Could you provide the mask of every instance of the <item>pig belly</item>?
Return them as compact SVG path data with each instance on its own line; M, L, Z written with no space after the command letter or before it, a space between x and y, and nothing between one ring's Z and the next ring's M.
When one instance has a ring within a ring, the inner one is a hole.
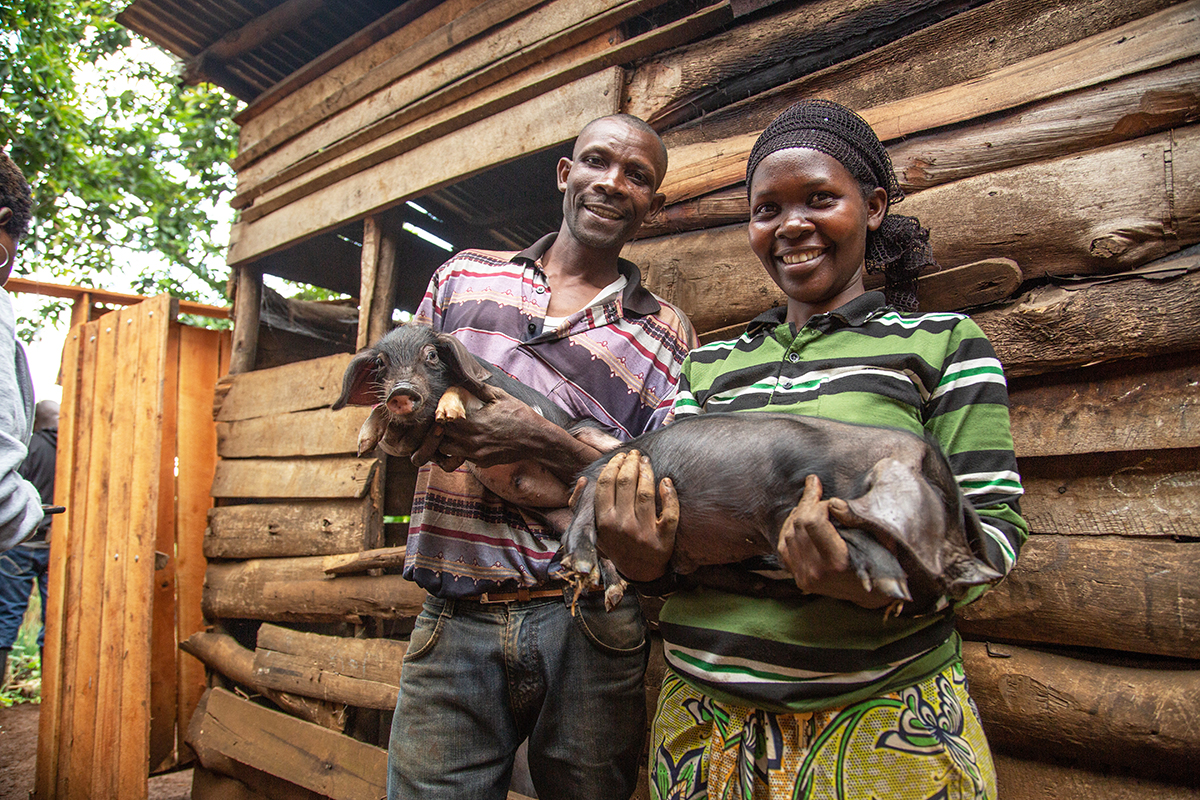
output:
M776 546L770 535L756 523L749 523L744 519L736 519L730 515L706 514L702 516L684 511L688 507L686 498L681 497L681 515L671 562L672 569L681 574L688 574L703 566L734 563L758 556L776 555ZM776 527L774 536L779 535Z

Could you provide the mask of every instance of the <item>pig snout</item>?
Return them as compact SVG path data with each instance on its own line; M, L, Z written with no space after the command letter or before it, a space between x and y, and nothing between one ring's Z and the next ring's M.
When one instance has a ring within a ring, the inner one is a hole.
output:
M425 400L423 395L413 384L406 382L401 382L394 385L389 393L385 403L388 410L393 416L402 418L411 416L423 407Z

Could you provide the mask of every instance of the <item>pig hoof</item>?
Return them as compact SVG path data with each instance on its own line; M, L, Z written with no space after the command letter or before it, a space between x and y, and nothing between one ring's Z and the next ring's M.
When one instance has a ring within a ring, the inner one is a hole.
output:
M604 597L605 609L610 612L615 609L624 597L626 584L623 580L621 583L608 586L605 590Z

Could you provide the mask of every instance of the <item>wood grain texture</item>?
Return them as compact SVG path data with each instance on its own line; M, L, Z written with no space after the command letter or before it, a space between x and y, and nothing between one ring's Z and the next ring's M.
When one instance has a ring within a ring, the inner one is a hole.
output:
M372 546L375 539L370 527L376 524L379 510L369 496L358 499L334 500L295 500L288 502L222 506L209 511L209 526L204 538L204 553L209 558L248 558L357 553Z
M1200 644L1193 633L1200 622L1200 587L1194 578L1200 568L1200 546L1193 542L1144 541L1122 537L1040 535L1029 538L1012 572L986 595L959 611L958 628L969 639L1026 643L1041 643L1196 659L1200 657Z
M265 416L231 422L218 422L216 428L219 455L224 458L312 456L356 454L359 430L371 411L370 407L348 406L337 411L324 408Z
M1197 795L1194 785L1164 782L1107 771L1094 771L1088 768L1088 760L1071 764L1059 764L1031 759L1022 759L997 752L993 754L998 776L998 789L1005 800L1067 800L1077 798L1103 798L1111 800L1191 800Z
M1140 668L1111 665L1009 645L990 646L977 642L963 643L963 664L991 746L1009 753L1082 762L1094 768L1119 768L1138 775L1176 779L1185 774L1197 775L1200 764L1200 731L1197 727L1197 698L1200 694L1200 670Z
M352 354L339 354L241 374L234 376L216 414L217 421L228 422L290 412L329 407L341 393L344 374Z
M378 465L377 460L335 456L323 458L276 458L224 459L217 464L211 496L223 499L244 498L267 499L289 498L304 499L361 498L366 494Z

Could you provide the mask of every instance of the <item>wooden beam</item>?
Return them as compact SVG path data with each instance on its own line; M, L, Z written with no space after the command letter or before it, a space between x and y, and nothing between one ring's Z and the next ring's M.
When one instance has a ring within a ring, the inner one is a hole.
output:
M979 600L959 611L958 628L968 639L1050 644L1195 659L1200 658L1200 644L1193 633L1200 622L1200 587L1194 579L1200 566L1200 548L1190 542L1147 541L1120 537L1038 535L1028 539L1011 574Z
M209 510L209 525L204 541L204 554L210 558L251 558L356 553L376 546L379 540L380 510L369 496L361 499L335 500L300 500L271 504L226 505Z
M88 305L93 304L108 304L122 306L134 305L151 298L146 296L107 291L88 287L71 286L22 278L13 276L4 285L4 289L10 293L27 293L69 299ZM180 313L219 319L228 319L230 315L230 308L217 306L179 299L177 301ZM72 327L77 323L73 312ZM85 322L90 320L80 319Z
M399 685L401 665L406 649L406 643L385 639L363 639L331 636L295 631L268 623L260 627L254 659L254 671L257 681L274 689L346 704L354 707L390 710L395 708Z
M180 642L179 648L230 680L264 696L283 710L306 721L340 732L345 731L346 709L344 705L314 698L310 695L299 695L282 690L262 682L257 676L254 665L254 652L240 645L235 638L225 633L201 631Z
M254 371L257 352L257 344L262 295L262 273L252 266L242 266L235 269L234 328L230 373L236 374Z
M251 260L295 242L473 174L487 167L573 139L588 121L617 110L622 72L615 68L574 81L551 95L538 97L407 152L303 198L252 223L238 223L227 258L232 265Z
M1184 540L1200 538L1200 521L1195 513L1195 487L1200 484L1200 452L1195 449L1111 452L1062 457L1022 457L1018 463L1025 493L1021 500L1022 514L1035 534L1110 535Z
M1195 795L1195 787L1184 784L1161 782L1122 774L1118 772L1090 770L1086 759L1074 764L1061 764L1037 760L1016 758L997 751L992 754L998 774L998 790L1006 800L1061 800L1065 798L1104 798L1108 800L1191 800Z
M324 572L324 557L301 558L276 558L209 564L204 591L204 611L208 618L236 618L291 622L338 621L365 616L392 618L417 616L427 595L420 587L398 575L328 577Z
M185 83L192 85L202 82L211 75L214 67L222 67L228 62L297 27L322 8L323 0L286 0L281 4L251 20L241 27L226 34L192 58L185 60L182 78Z
M371 570L390 568L398 569L403 566L406 554L406 548L402 546L372 549L357 553L350 553L326 556L324 563L324 572L333 575L355 574L367 572Z
M340 396L345 371L352 357L350 354L339 354L234 376L215 416L218 421L229 422L305 410L327 408Z
M240 498L268 499L273 498L362 498L367 492L378 464L377 460L335 456L322 458L280 458L224 459L218 463L212 487L212 497L223 499Z
M1118 768L1139 775L1176 780L1193 765L1200 746L1200 732L1196 725L1196 699L1200 694L1200 670L1118 666L1014 646L965 642L962 661L991 746L1012 754L1085 763L1094 769Z
M312 456L350 454L356 454L359 430L371 412L370 407L348 407L335 411L325 408L266 416L231 422L218 422L216 428L219 455L224 458Z
M1200 418L1190 411L1197 405L1196 375L1200 362L1200 351L1111 363L1075 371L1040 375L1035 378L1013 381L1008 390L1013 439L1018 457L1065 455L1200 447Z

